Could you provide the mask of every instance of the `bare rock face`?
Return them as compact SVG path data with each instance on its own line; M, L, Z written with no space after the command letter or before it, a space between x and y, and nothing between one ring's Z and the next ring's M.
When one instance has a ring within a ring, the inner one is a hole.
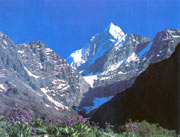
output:
M61 118L65 116L70 116L78 113L72 110L72 106L78 106L82 99L84 94L88 91L89 86L80 74L75 70L70 67L65 60L55 53L41 42L40 41L36 41L19 45L15 45L9 38L9 37L1 33L0 34L0 103L6 108L11 107L22 106L37 113L42 114L46 116L53 116Z
M124 124L128 119L137 120L147 120L148 122L157 123L164 127L178 130L179 114L180 107L179 98L180 93L179 89L180 81L179 82L180 74L180 43L176 48L175 52L173 53L171 57L162 61L153 64L149 66L147 70L141 73L136 79L132 87L127 89L124 91L118 94L110 101L101 106L92 117L92 120L98 122L102 125L106 122L113 124L120 125Z
M107 97L114 96L118 93L132 86L135 80L141 73L147 69L150 64L161 61L171 56L174 51L176 46L180 41L180 30L176 29L168 29L157 33L154 39L152 39L134 34L125 34L119 27L114 25L111 23L101 34L95 35L85 47L74 52L67 58L68 63L74 68L78 70L83 76L86 81L90 84L91 88L84 96L85 96L80 105L79 110L87 111L87 107L93 107L93 103L94 99Z

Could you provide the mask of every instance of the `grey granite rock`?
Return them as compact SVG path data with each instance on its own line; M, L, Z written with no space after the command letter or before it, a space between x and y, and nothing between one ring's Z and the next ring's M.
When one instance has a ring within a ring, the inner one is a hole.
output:
M64 59L63 59L40 41L36 41L18 45L16 45L11 41L9 37L1 33L0 36L0 101L1 105L5 108L10 108L20 106L24 107L29 110L33 111L35 113L39 113L45 116L50 117L57 117L61 119L65 116L77 115L77 112L72 109L72 106L78 106L82 99L84 94L88 91L89 86L80 74L69 66Z

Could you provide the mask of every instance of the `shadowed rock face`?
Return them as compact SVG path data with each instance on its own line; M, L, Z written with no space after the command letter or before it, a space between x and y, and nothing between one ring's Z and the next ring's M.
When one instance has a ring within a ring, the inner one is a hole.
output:
M135 81L132 87L125 90L124 92L120 93L116 96L110 101L101 106L98 110L93 116L91 120L98 122L102 125L106 122L113 123L111 124L121 125L125 123L128 119L137 120L147 120L148 122L157 123L164 127L172 129L178 129L178 117L179 103L178 99L179 95L179 90L180 80L179 82L180 75L179 71L180 61L180 44L178 44L175 51L170 58L160 62L150 65L146 71L140 74L140 75Z

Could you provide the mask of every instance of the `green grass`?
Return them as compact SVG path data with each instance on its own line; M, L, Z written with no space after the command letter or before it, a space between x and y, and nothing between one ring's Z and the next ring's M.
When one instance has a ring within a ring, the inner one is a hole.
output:
M101 129L96 125L91 123L87 120L81 116L75 118L75 117L67 121L61 122L55 119L47 120L43 120L40 116L32 117L29 113L21 111L20 112L21 109L17 108L19 109L14 110L6 116L0 115L0 137L173 137L177 136L175 132L176 131L170 131L162 128L156 124L149 124L149 123L145 121L139 122L132 122L130 121L123 126L114 128L111 124L106 124L106 128L102 129Z

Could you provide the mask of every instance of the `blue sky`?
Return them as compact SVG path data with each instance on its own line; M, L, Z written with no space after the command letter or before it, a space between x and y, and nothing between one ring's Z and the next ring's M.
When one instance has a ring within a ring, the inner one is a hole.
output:
M120 26L122 30L126 33L128 32L150 37L153 38L156 32L169 28L180 28L180 0L0 0L0 31L10 36L11 39L17 44L28 42L36 40L40 40L54 50L60 55L65 58L73 51L82 47L89 42L90 38L94 35L103 31L110 22L112 22L116 25Z

